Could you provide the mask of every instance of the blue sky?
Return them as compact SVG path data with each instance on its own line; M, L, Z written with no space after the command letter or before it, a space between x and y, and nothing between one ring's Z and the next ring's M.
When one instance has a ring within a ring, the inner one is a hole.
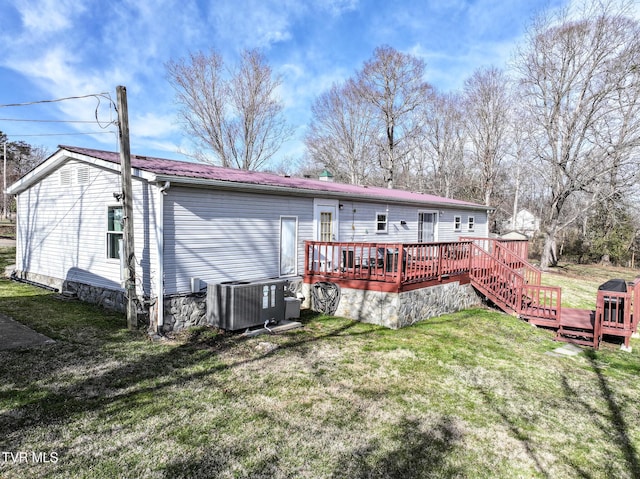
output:
M272 69L281 76L283 83L279 93L284 102L287 119L295 128L295 135L283 148L273 164L300 157L305 150L302 141L314 99L333 84L349 77L371 56L375 47L385 44L422 58L427 62L426 80L442 91L458 90L476 68L493 65L504 68L534 15L543 9L562 7L568 0L425 0L421 1L341 0L31 0L6 0L0 3L0 105L62 98L108 92L115 101L116 85L127 86L132 153L181 159L180 152L191 148L177 121L173 89L166 80L165 63L199 50L217 49L227 61L234 62L242 48L262 48ZM53 150L60 144L114 150L118 149L114 126L104 130L92 123L65 123L19 122L15 119L94 121L97 108L99 122L108 123L116 115L103 100L98 108L96 100L92 98L20 107L0 107L0 128L12 140L21 140ZM25 136L21 135L53 135L74 133L63 136ZM77 135L86 132L101 132L95 135Z

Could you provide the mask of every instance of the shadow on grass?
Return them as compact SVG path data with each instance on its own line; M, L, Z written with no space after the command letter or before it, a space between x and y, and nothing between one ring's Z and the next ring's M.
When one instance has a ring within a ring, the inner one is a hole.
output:
M384 443L378 438L373 439L366 445L346 451L336 463L331 465L333 469L329 477L344 479L416 479L432 477L462 477L464 472L460 467L450 464L449 458L462 440L462 435L450 419L443 417L438 423L427 430L417 421L404 418L395 427L395 433L385 438ZM238 445L222 447L216 446L210 447L202 456L185 458L168 464L164 470L164 477L172 479L182 477L216 477L232 469L238 458L249 455L252 451L245 450ZM244 468L238 477L265 478L282 476L277 446L249 466L249 469Z
M581 397L569 384L566 378L563 378L563 387L565 394L573 404L578 405L586 411L601 431L612 438L612 447L619 449L626 464L621 465L621 469L626 470L629 477L640 478L640 459L629 433L629 426L622 408L604 373L598 358L598 353L591 349L585 349L584 354L597 378L599 391L606 404L608 414L604 414L596 409ZM592 477L586 470L578 469L581 477L588 478Z
M418 421L405 418L396 427L397 431L385 440L385 444L381 444L379 439L375 438L367 445L350 451L336 464L331 478L370 479L376 478L395 479L438 477L460 477L464 475L462 469L450 463L449 458L462 439L462 434L449 418L444 417L435 425L425 432ZM389 449L389 443L395 446Z
M246 340L234 334L212 334L211 330L202 328L193 332L186 343L174 347L168 346L155 348L147 344L150 352L140 352L135 360L120 360L117 366L105 370L101 373L61 387L32 386L33 382L47 385L47 379L55 378L56 370L47 369L47 363L63 348L69 354L60 366L67 370L84 367L92 354L94 363L113 360L109 352L93 350L94 345L66 344L47 350L22 351L17 369L22 367L28 378L19 381L14 392L18 394L27 387L33 394L24 395L21 405L4 411L0 416L0 450L19 450L24 442L28 440L28 431L32 425L43 426L64 424L72 416L83 413L108 411L110 415L136 407L137 400L158 394L167 389L194 380L206 377L210 386L224 388L224 378L216 381L216 375L230 369L262 360L278 351L303 347L308 344L327 340L343 334L368 334L374 330L350 331L358 322L348 322L328 331L314 335L310 333L301 338L291 337L291 341L279 345L277 349L256 354L253 348L247 358L227 364L216 359L218 354L232 348L238 348ZM188 370L193 366L209 363L209 367L199 369L195 372ZM5 383L15 384L14 378L6 378Z
M520 442L526 452L527 456L533 461L539 473L546 478L550 478L551 476L544 466L536 450L535 446L529 438L527 433L518 425L520 418L511 416L504 408L500 407L499 403L493 398L491 393L484 388L480 387L476 389L478 390L487 405L500 416L504 424L508 429L511 435Z

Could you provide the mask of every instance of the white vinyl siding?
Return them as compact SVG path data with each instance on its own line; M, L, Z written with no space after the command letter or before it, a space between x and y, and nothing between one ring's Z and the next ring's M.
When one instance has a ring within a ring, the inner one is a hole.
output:
M462 231L455 231L455 217L467 219L469 212L464 210L443 208L430 210L424 207L380 204L352 201L342 201L343 207L340 212L340 241L361 242L376 242L380 241L389 242L416 243L418 239L418 213L422 211L432 211L437 214L435 239L442 242L457 241L462 236L470 235L466 230L466 223L462 225ZM475 221L473 236L486 237L488 233L485 211L473 210ZM388 234L382 238L376 234L375 224L372 220L378 212L388 209Z
M121 289L119 261L107 259L107 206L114 204L113 193L121 191L119 174L71 159L58 170L18 195L17 259L17 270L47 276L61 280L69 280L112 289ZM154 230L143 219L144 213L154 209L153 195L149 194L149 186L134 178L133 185L135 192L134 218L136 257L142 267L139 276L144 282L144 291L149 293L151 285L150 279L152 274L149 265L155 265L155 251L149 246L156 243L153 237ZM81 166L89 169L80 175L90 182L79 185L77 181L77 173ZM72 185L62 185L62 178L72 178Z
M206 282L213 283L235 280L253 280L280 277L280 240L281 216L298 216L297 270L301 274L304 263L304 253L303 240L313 238L313 199L215 190L202 188L187 188L172 186L165 197L164 214L164 259L165 294L190 291L190 277L197 277Z

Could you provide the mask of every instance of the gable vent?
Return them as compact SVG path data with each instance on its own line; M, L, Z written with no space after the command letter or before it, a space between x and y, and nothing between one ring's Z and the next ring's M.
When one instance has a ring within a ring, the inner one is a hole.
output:
M63 169L61 170L60 171L60 185L63 186L71 186L72 184L72 174L71 170L67 169Z
M90 179L90 170L88 166L79 166L77 169L77 184L82 185L88 184Z

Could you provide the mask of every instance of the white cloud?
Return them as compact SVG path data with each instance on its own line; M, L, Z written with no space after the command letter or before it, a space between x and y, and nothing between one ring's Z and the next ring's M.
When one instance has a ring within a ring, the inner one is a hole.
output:
M180 128L173 117L159 115L153 112L145 112L135 115L131 120L131 132L139 137L148 138L153 138L157 137L164 138L175 133L179 132Z
M44 35L69 29L72 26L74 17L84 12L86 8L81 1L73 0L18 0L15 5L20 14L24 26L30 36L40 37Z

